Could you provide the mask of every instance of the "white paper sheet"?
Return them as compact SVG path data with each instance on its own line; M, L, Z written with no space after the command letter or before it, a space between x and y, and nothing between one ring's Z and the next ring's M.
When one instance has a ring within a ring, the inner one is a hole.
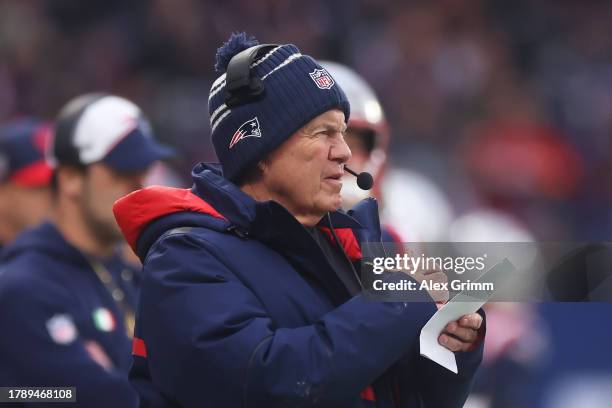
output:
M422 329L419 340L420 342L420 354L425 357L439 364L456 374L458 373L457 365L454 353L438 343L438 337L447 324L458 319L464 315L473 313L483 306L493 293L493 291L487 292L479 291L478 298L469 295L464 291L455 296L435 313ZM478 278L475 282L492 282L496 288L509 278L516 270L510 261L504 259Z

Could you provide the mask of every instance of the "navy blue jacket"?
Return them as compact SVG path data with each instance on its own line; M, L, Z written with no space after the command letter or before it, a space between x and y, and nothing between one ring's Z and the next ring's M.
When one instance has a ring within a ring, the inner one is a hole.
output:
M460 375L456 375L419 356L418 337L423 325L437 310L429 295L421 293L422 302L367 302L361 294L352 298L307 230L283 207L275 202L256 202L219 174L215 167L199 164L193 170L194 187L190 190L153 187L135 192L118 201L114 209L119 225L144 264L141 300L137 314L134 363L130 375L133 385L140 390L142 407L388 407L397 406L460 407L467 397L472 377L481 360L482 346L472 352L458 354ZM357 265L361 256L359 242L381 240L376 201L369 198L348 214L336 212L329 216L346 255ZM320 226L329 231L326 216Z
M53 224L46 223L25 232L4 250L0 266L0 386L76 386L77 403L69 406L112 408L137 407L137 395L128 382L127 374L131 360L130 353L131 348L122 313L110 294L81 253L67 242ZM103 263L126 294L129 302L136 302L133 280L129 282L129 274L119 275L128 268L118 256ZM111 360L115 368L108 371L92 359L85 345L92 341L96 342Z

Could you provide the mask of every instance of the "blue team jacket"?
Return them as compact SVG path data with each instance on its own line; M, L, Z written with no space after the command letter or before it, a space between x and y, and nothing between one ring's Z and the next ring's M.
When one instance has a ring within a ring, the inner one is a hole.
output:
M83 255L66 241L53 224L45 223L20 235L15 242L5 248L0 261L0 386L76 386L77 403L66 404L75 407L125 408L137 406L137 394L130 385L127 376L131 360L131 344L127 335L122 313L108 291L96 275ZM134 271L117 256L104 263L126 295L129 303L137 302L133 279L127 280L125 270ZM85 344L92 341L98 343L115 366L108 371L94 361L86 349ZM29 403L28 407L47 406Z
M458 354L460 375L453 374L420 356L418 346L419 331L437 309L429 296L422 294L422 302L367 302L361 294L352 298L309 233L284 207L274 202L256 202L223 177L216 167L200 164L193 169L194 187L187 190L153 187L132 193L115 203L115 215L126 237L143 261L143 281L133 348L134 362L130 375L132 383L139 390L142 407L414 407L422 405L437 408L462 406L468 394L471 380L482 357L482 346L471 352ZM331 213L330 220L347 255L357 265L362 254L358 242L381 240L376 201L368 199L347 214L340 212ZM330 229L324 218L320 228Z

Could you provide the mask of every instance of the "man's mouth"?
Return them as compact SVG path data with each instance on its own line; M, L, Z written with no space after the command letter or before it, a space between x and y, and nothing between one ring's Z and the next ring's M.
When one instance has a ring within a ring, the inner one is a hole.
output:
M324 179L326 181L330 182L334 184L342 185L342 175L336 175L332 176L329 176Z
M339 172L329 176L325 177L326 179L330 179L334 180L341 181L342 178L344 174L343 172Z

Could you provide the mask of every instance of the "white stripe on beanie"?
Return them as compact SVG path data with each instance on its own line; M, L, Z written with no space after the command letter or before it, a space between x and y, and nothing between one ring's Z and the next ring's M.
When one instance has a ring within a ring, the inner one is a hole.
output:
M277 71L285 66L289 64L298 58L302 57L302 53L295 53L286 58L284 61L262 77L262 81L264 80Z
M222 104L211 114L210 118L211 126L215 121L216 117L223 111L228 108L226 104Z
M214 123L212 127L211 132L214 132L217 127L223 119L227 117L231 112L232 111L228 110L222 115L219 118L216 123Z
M227 117L231 112L231 110L224 111L227 107L226 104L221 104L211 115L210 120L213 132L223 119ZM286 58L284 61L262 77L261 80L265 80L278 70L286 66L297 59L303 56L301 53L294 53ZM267 54L260 60L258 62L251 65L251 68L270 56L273 52L280 48L280 46L275 48ZM223 81L223 84L213 92L211 94L209 99L221 90L226 81ZM217 120L216 118L217 115L225 111Z
M212 85L208 100L210 101L226 84L226 73L224 73L215 80ZM271 50L261 58L251 64L250 68L252 69L262 63L266 60L278 50L283 46L277 46Z

